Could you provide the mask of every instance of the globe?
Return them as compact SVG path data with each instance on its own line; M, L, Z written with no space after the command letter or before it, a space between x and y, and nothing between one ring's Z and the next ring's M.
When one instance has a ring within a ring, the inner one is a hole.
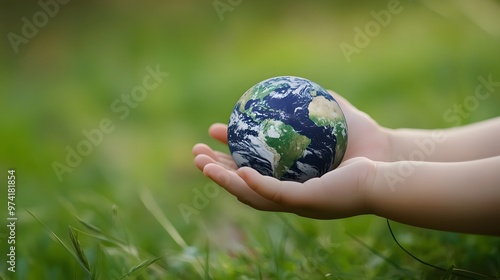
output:
M337 167L341 162L347 147L348 129L344 114L336 100L327 91L317 84L304 78L289 76L281 76L268 79L258 83L243 94L236 104L230 116L228 127L228 145L232 158L238 167L248 166L256 170L263 175L272 176L281 180L304 182L309 179L321 176Z

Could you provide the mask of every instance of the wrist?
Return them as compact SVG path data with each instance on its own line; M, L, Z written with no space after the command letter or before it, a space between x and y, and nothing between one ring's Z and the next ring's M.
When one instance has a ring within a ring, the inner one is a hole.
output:
M380 131L382 136L385 140L386 146L386 162L391 162L398 161L398 156L397 156L399 151L398 148L399 148L397 144L401 141L399 133L399 130L382 127L381 126Z
M394 206L399 203L395 196L397 196L396 190L404 180L403 175L399 172L401 168L401 162L374 162L374 166L372 172L371 179L367 181L365 192L365 207L368 213L379 216L387 217L387 213L399 208Z
M426 130L414 129L401 128L397 129L384 129L384 133L386 133L388 141L388 156L390 162L401 161L447 161L445 156L443 156L441 151L444 143L448 140L448 135L442 130L437 129L435 130Z
M364 209L365 214L373 214L378 215L377 207L380 203L380 190L384 187L383 178L383 173L386 168L387 162L374 161L370 161L370 166L368 169L367 174L363 183L364 197Z

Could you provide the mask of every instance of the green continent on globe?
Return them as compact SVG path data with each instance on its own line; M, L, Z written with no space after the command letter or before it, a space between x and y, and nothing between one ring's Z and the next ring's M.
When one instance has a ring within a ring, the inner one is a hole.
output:
M337 141L337 144L335 148L335 157L333 162L332 169L336 168L341 162L347 148L348 140L347 131L347 127L345 122L339 120L335 125L335 133Z
M347 124L342 111L334 97L319 85L306 79L290 76L281 76L268 79L258 83L245 92L236 104L231 114L228 126L228 147L237 167L248 166L253 168L263 175L272 176L278 179L302 182L322 175L338 166L342 160L347 144Z
M292 126L284 124L283 122L275 120L266 119L262 123L262 129L258 136L262 137L263 136L265 140L264 142L274 156L273 160L274 162L274 174L277 178L281 178L289 168L293 165L295 161L303 156L304 152L311 141L311 139L296 132Z
M251 109L245 110L246 103L250 100L255 100L259 99L261 101L268 95L276 89L276 86L269 86L265 87L255 86L251 88L246 92L242 96L239 101L239 111L241 112L245 112L251 116L255 116L254 115L251 111Z
M334 165L333 168L337 167L340 163L342 159L344 153L341 151L345 151L347 146L347 128L344 120L345 118L338 104L334 101L330 101L322 96L318 96L313 98L308 107L309 114L309 118L318 126L329 126L334 128L334 134L336 137L337 143L335 151L335 157L332 163Z

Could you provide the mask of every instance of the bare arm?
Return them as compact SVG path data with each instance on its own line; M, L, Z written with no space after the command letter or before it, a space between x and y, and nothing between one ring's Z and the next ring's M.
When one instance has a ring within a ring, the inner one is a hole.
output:
M331 92L340 104L346 116L349 129L349 143L342 164L336 169L319 178L315 178L303 183L279 181L275 178L264 176L249 168L237 168L230 155L213 150L205 144L194 145L195 165L207 176L247 205L260 210L289 212L308 217L320 219L335 219L364 214L373 214L411 225L441 230L500 235L500 117L466 126L442 130L390 129L381 127L367 115L357 109L341 96ZM227 125L215 124L209 130L209 135L227 145Z
M366 197L368 212L410 225L435 229L462 232L500 235L500 156L473 161L450 163L412 162L377 163L373 184L368 183Z
M443 162L466 161L496 156L500 155L500 117L495 118L465 126L441 130L400 129L388 129L382 128L383 133L388 135L388 140L391 152L391 161L411 160L422 161Z

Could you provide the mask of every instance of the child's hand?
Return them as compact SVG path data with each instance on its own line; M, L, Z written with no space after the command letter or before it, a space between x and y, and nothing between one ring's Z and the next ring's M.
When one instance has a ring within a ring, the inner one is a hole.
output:
M198 144L194 146L195 164L203 173L236 197L242 202L260 210L290 212L303 216L324 219L339 218L368 213L365 203L365 189L367 180L373 180L374 162L370 160L389 160L388 153L389 146L386 136L377 123L364 113L358 110L336 93L330 92L339 103L346 117L349 135L347 150L342 164L334 170L319 178L312 179L304 183L281 181L271 177L261 175L251 168L242 168L238 170L230 155L212 149L204 144ZM213 124L209 130L209 136L227 145L227 126L223 124Z
M387 161L391 161L392 153L390 150L390 145L389 136L384 128L380 127L372 118L365 113L357 109L344 98L335 92L329 90L329 92L339 104L345 116L348 128L348 141L347 150L343 160L348 160L357 157L365 157L372 160Z
M366 114L358 110L340 96L331 92L340 105L346 117L349 133L347 151L340 166L319 178L314 178L302 183L278 180L272 177L260 175L257 171L247 167L238 169L230 155L213 150L205 144L198 144L193 147L195 165L206 175L244 203L259 210L289 212L308 217L322 219L332 219L364 214L373 214L411 225L436 229L463 232L500 235L500 188L500 144L500 117L467 126L441 131L442 137L436 140L433 131L405 129L392 130L381 127ZM214 123L209 130L209 136L227 145L227 125ZM394 161L403 155L417 151L423 153L422 142L427 153L424 161Z
M203 173L236 197L242 202L256 209L267 211L278 211L295 213L302 216L321 219L340 218L367 213L364 201L365 182L373 163L365 158L356 158L345 161L336 169L319 178L315 178L302 183L287 181L280 181L272 177L260 175L257 171L247 167L242 168L238 170L230 155L213 150L205 144L196 144L192 151L196 155L195 164ZM223 142L227 142L226 134L227 128L224 124L213 124L209 130L209 134L214 138Z

